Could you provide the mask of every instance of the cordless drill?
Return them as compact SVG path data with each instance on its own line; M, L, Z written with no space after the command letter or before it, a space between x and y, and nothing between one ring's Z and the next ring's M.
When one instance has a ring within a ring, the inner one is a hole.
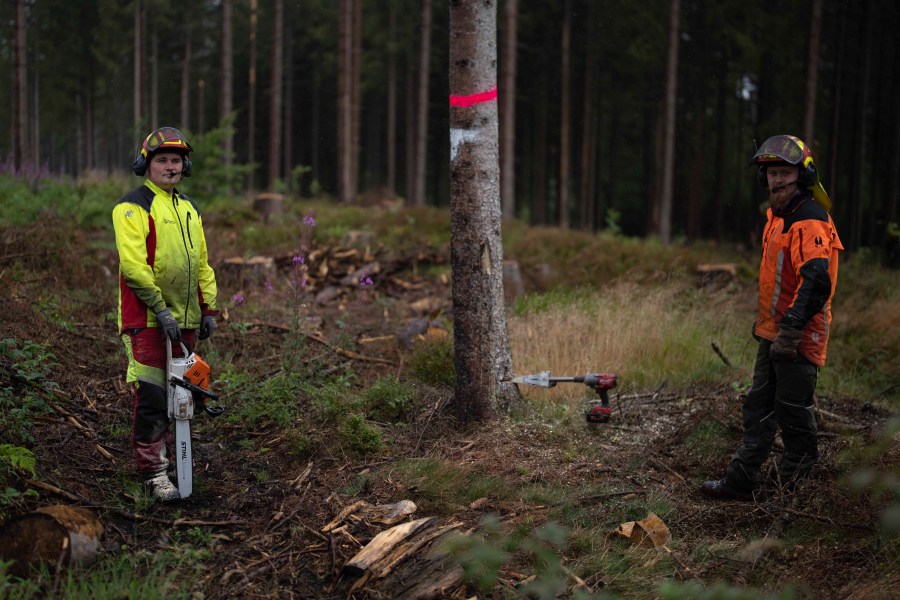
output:
M607 423L611 416L611 409L609 405L608 390L617 387L618 378L617 374L600 372L587 374L583 376L565 377L552 377L549 370L537 374L514 377L511 382L549 388L555 387L557 383L568 382L583 383L596 391L601 400L591 401L589 410L584 414L588 423Z

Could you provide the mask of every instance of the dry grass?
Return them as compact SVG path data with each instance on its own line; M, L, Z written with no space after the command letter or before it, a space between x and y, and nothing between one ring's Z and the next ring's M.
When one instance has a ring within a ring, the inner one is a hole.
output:
M672 387L726 383L749 378L754 349L748 323L752 321L752 306L748 306L748 292L737 286L716 290L698 289L686 280L652 288L622 282L601 293L594 291L553 299L541 308L526 308L508 321L514 368L517 374L533 373L549 369L555 376L580 375L596 371L613 371L619 373L621 391L655 389L665 381ZM549 397L584 397L584 390L576 386L558 386ZM728 368L710 347L714 340L734 366Z

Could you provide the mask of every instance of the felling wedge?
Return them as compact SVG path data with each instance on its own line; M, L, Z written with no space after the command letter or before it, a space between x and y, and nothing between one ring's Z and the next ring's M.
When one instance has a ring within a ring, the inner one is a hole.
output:
M191 496L193 483L191 434L190 423L194 416L195 399L202 410L211 416L218 416L225 410L220 407L207 407L205 401L207 397L218 401L218 396L208 391L210 379L210 367L200 356L189 350L185 344L180 341L183 357L172 357L172 341L167 340L167 393L168 417L175 420L175 458L177 486L181 499Z

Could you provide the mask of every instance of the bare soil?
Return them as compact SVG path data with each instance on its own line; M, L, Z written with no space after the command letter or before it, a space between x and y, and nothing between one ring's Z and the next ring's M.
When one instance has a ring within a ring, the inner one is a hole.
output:
M821 427L821 462L815 473L792 497L773 493L755 503L710 502L697 493L698 483L721 473L740 436L740 396L732 388L665 390L615 398L613 422L590 426L575 416L561 421L524 408L485 424L460 424L453 416L450 390L422 387L414 410L398 423L378 423L387 445L380 454L361 457L341 447L334 425L322 424L311 414L300 423L314 445L305 455L291 451L285 430L271 425L251 430L225 420L195 420L196 493L180 503L140 506L125 484L136 479L130 449L130 398L123 382L125 359L109 315L115 308L116 258L107 238L85 234L55 241L42 229L6 231L0 253L0 338L46 342L58 365L51 371L62 392L47 392L47 399L62 409L39 419L34 428L40 500L31 501L23 510L55 502L94 508L105 526L102 545L109 554L170 549L199 544L198 530L210 552L191 587L208 598L346 598L355 578L341 574L342 566L383 527L362 519L338 534L323 534L320 529L356 499L379 505L408 499L420 506L414 517L435 516L443 522L459 521L461 531L476 530L484 515L497 515L504 528L535 528L550 520L565 525L578 540L561 552L572 577L564 596L578 590L655 598L660 580L726 582L775 591L793 583L803 598L888 598L900 588L894 545L878 536L879 500L849 492L843 477L854 468L840 459L851 446L872 442L889 415L849 399L830 398ZM409 307L427 297L449 305L449 288L439 275L423 276L423 265L447 263L444 250L425 249L416 255L383 257L374 289L360 301L356 289L315 308L317 336L328 342L349 328L357 356L342 355L315 341L328 368L357 374L361 387L388 372L407 378L406 352L395 339L361 344L361 340L397 335L412 319L430 317ZM244 331L228 327L236 308L210 341L215 352L266 377L278 370L276 359L287 328L259 314ZM463 501L458 489L436 494L428 481L413 478L408 465L430 460L467 474L491 478L503 492ZM610 534L623 521L642 518L655 506L673 534L669 552L634 548ZM519 551L502 570L494 590L486 594L464 585L446 590L446 597L510 597L516 585L535 571L530 557ZM351 257L342 268L313 282L317 292L364 263ZM224 301L248 283L223 278L220 284ZM751 542L768 537L780 539L766 552L752 554ZM375 586L354 591L355 598L391 596ZM289 305L286 288L276 286L272 306ZM281 281L289 277L291 266L282 259L276 271ZM881 459L887 464L898 459L896 448ZM10 384L8 369L0 369L0 384ZM339 323L350 307L352 323Z

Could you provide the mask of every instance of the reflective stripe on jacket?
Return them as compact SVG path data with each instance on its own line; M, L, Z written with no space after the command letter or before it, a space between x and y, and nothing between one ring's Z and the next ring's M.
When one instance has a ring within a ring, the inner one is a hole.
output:
M148 180L144 184L122 197L111 212L120 264L119 306L118 317L119 331L158 326L155 314L168 306L182 329L194 329L200 327L201 315L217 315L215 273L208 263L207 248L200 215L192 200L175 190L170 194Z
M831 304L837 280L838 266L838 253L843 248L830 215L805 192L794 197L778 214L770 208L767 213L767 222L763 235L762 257L759 278L758 316L754 331L757 336L774 341L780 327L804 330L798 350L807 360L819 366L825 365L831 315Z

